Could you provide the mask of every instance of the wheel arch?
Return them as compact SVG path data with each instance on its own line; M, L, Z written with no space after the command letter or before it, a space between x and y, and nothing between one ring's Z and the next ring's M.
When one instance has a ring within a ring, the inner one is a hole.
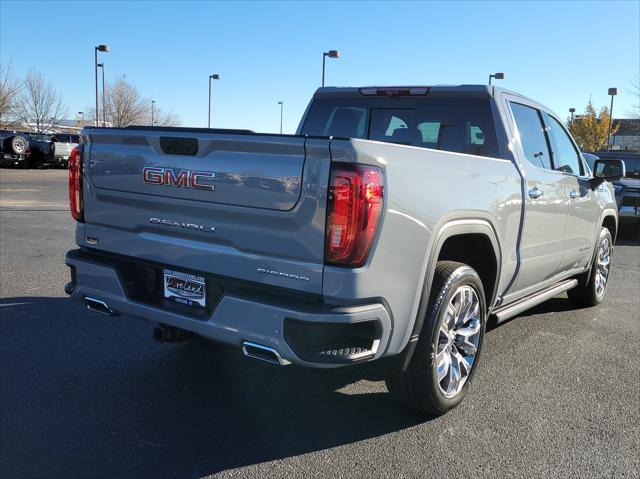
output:
M600 224L608 229L611 233L614 244L616 239L618 231L618 216L614 210L604 210Z
M583 281L588 282L591 276L593 268L592 267L594 261L597 253L598 240L601 232L601 227L605 227L610 231L612 239L612 249L613 251L618 231L618 217L617 210L608 208L602 212L594 243L594 248L591 259L589 263L588 269L584 275Z
M404 371L408 367L414 352L426 315L437 262L441 260L446 260L462 262L476 269L482 280L485 291L485 296L489 311L495 303L497 297L502 261L501 246L494 228L489 221L482 219L457 219L448 222L441 226L435 234L428 256L424 280L416 315L413 319L412 331L407 344L401 354L401 361Z

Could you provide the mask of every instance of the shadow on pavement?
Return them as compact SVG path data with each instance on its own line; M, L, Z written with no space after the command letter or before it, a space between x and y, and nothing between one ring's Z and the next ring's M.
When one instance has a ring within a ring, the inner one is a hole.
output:
M151 324L125 317L110 318L86 311L82 305L65 298L20 297L0 299L0 360L1 436L0 477L198 477L223 470L330 448L389 433L421 423L424 419L396 407L380 383L359 383L348 395L339 389L364 377L380 380L378 369L363 367L329 371L318 371L293 367L279 368L243 358L238 349L210 344L200 340L181 345L156 344L151 341Z

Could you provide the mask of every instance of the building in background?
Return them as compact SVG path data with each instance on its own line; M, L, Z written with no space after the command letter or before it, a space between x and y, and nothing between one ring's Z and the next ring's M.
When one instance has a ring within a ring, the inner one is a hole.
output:
M611 141L611 150L623 150L640 151L640 119L614 119L614 127L619 124L619 128L615 135L612 136Z

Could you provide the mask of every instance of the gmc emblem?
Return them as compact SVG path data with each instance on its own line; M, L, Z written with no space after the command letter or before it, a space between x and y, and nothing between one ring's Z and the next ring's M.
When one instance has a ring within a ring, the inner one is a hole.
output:
M175 170L171 168L153 167L145 167L143 170L143 181L148 184L170 186L188 188L214 191L213 178L215 178L215 172L184 170Z

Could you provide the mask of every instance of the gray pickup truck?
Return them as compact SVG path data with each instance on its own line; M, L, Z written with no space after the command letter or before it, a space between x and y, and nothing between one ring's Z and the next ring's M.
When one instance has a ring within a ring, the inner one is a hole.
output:
M494 86L323 88L316 92L295 135L256 134L250 131L144 127L83 129L81 143L70 157L70 208L76 222L76 248L65 255L72 276L64 290L94 311L110 315L124 314L156 322L155 339L178 342L193 334L237 346L246 356L282 365L293 363L310 367L336 367L386 358L387 385L394 398L404 405L430 415L443 414L463 399L477 365L487 320L503 321L562 292L581 305L597 305L605 296L617 224L617 210L611 180L624 175L624 163L618 160L596 160L592 175L572 138L554 113L528 98Z
M50 163L66 168L68 165L68 160L70 155L73 150L79 143L79 136L74 134L57 133L52 136L50 146L48 158Z

